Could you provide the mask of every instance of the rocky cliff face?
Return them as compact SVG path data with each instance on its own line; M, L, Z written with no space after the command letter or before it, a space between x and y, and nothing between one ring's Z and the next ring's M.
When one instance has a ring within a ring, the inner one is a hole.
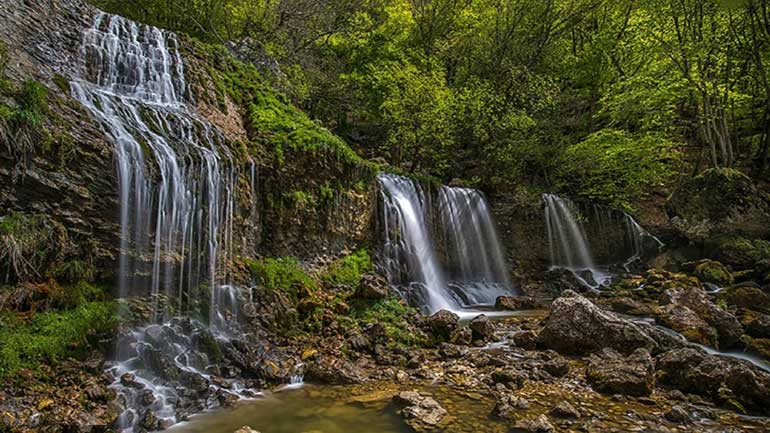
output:
M14 212L27 216L44 215L67 230L72 257L90 256L106 274L114 269L119 245L118 190L113 143L104 130L70 94L69 81L80 74L84 66L80 49L84 30L92 25L97 10L78 0L25 2L20 0L8 0L0 12L0 37L6 45L9 60L6 72L11 88L2 99L10 107L21 106L15 97L26 81L41 83L47 91L45 112L38 132L28 141L13 133L0 134L4 142L0 147L0 206L3 214ZM191 98L198 114L223 131L241 171L237 186L239 208L234 217L234 244L238 255L293 255L303 258L322 253L334 254L370 239L373 172L364 164L337 158L331 153L294 148L283 153L279 164L272 147L256 138L262 133L249 120L249 109L243 100L235 101L230 93L218 87L213 56L194 41L180 38ZM21 142L32 141L30 147Z
M78 66L78 51L81 41L81 31L89 22L94 10L80 2L39 1L31 2L10 0L5 2L0 14L0 39L6 45L9 59L6 72L13 87L29 79L42 83L47 90L47 109L43 117L39 135L35 134L30 146L24 149L19 136L4 134L6 142L0 148L0 209L6 214L15 211L27 215L43 214L67 228L75 255L93 255L106 267L112 261L117 243L117 192L112 157L112 145L99 126L94 123L83 108L70 97L67 82ZM11 105L16 103L6 95L4 99Z

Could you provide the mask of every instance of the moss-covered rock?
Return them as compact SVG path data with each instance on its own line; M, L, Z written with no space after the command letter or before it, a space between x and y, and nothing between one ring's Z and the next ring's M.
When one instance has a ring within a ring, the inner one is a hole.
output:
M764 237L770 234L770 207L764 194L759 192L749 177L737 170L723 168L721 169L710 169L697 176L682 183L671 196L667 204L667 210L676 229L685 237L694 241L702 241L717 234L734 234L752 237Z
M770 314L770 295L755 287L747 286L739 286L737 287L732 287L718 294L717 299L729 305Z
M705 246L706 254L711 257L735 269L750 269L755 267L760 263L764 261L770 260L770 242L762 239L749 239L741 236L733 235L722 235L712 237L706 241Z
M733 276L727 268L721 262L709 260L704 260L695 267L694 274L697 277L703 282L713 283L719 286L726 286L732 284L734 280Z

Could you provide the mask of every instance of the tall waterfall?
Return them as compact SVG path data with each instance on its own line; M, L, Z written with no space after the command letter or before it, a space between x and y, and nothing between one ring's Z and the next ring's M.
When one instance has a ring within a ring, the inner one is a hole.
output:
M111 371L117 380L114 384L125 410L120 419L120 427L129 432L140 423L146 428L150 409L153 428L164 428L177 421L178 384L170 378L179 376L207 380L207 355L195 349L195 336L210 331L188 317L205 317L216 336L229 331L241 296L240 290L228 284L227 264L233 255L233 227L239 169L220 130L199 117L187 105L187 85L178 41L174 34L149 26L142 26L118 16L99 13L90 28L84 31L81 56L84 61L80 74L71 83L72 95L85 106L113 140L119 186L121 238L119 265L119 288L121 297L152 295L154 317L149 324L136 329L119 341L118 362ZM178 373L158 375L152 366L160 366ZM240 387L230 383L224 393L235 393ZM152 391L151 406L147 406L147 390ZM124 375L130 375L133 385L127 385ZM251 183L255 182L252 164Z
M383 174L378 177L384 202L383 214L384 238L384 251L385 267L388 278L393 284L416 283L423 286L424 290L415 292L424 298L420 302L428 312L433 312L443 309L452 309L457 307L447 290L446 281L439 263L433 242L429 231L430 205L428 198L420 184L404 177Z
M422 307L424 311L430 313L443 309L454 310L473 305L494 303L497 296L510 293L511 287L506 268L504 257L486 201L481 193L472 189L443 187L439 192L436 210L431 196L420 183L404 177L382 173L378 178L382 197L383 250L381 255L384 269L391 284L406 291L411 303ZM441 244L434 238L442 232L446 243L444 256L439 252Z
M551 265L569 270L587 276L586 270L592 278L583 280L590 286L596 287L608 281L611 276L610 268L617 265L627 268L632 263L640 259L651 244L658 248L662 247L662 242L644 229L628 213L596 204L581 205L553 194L542 194L545 210L545 220ZM602 260L597 260L596 256L601 256Z
M200 294L196 292L201 283L207 283L211 289L209 317L213 325L221 325L220 297L216 292L226 282L225 267L220 265L232 256L232 220L238 171L220 130L197 117L185 104L186 85L177 36L154 27L140 25L124 18L101 13L94 19L93 26L85 31L81 51L84 62L81 76L71 83L72 93L104 127L115 143L115 155L119 184L121 237L119 283L121 297L146 294L148 286L152 295L165 294L177 299L179 311L188 311Z

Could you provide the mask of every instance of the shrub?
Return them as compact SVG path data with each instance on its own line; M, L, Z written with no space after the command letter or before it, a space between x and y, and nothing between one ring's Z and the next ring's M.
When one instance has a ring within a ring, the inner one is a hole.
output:
M403 304L401 300L393 297L375 301L361 300L357 300L352 304L351 317L358 321L361 326L370 323L378 323L383 325L386 335L390 341L388 343L392 345L405 346L418 346L425 345L426 341L423 335L414 331L410 325L408 315L416 311L412 308Z
M7 377L22 368L35 369L41 362L54 362L69 357L81 357L97 346L104 335L111 333L116 322L115 304L106 302L91 302L67 311L35 314L29 322L22 322L9 315L0 317L0 370L0 377Z
M269 258L249 263L249 266L252 272L258 279L259 284L270 290L283 290L296 302L300 297L301 293L312 290L317 289L317 284L301 267L296 258L290 257L285 257L281 258Z
M321 279L325 282L334 285L343 284L355 287L359 284L361 279L364 274L373 270L373 266L371 257L367 248L361 248L353 253L334 262L322 276Z

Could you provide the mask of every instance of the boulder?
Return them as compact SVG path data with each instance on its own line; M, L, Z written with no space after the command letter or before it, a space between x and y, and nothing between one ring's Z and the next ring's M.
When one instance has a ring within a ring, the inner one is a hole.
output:
M661 317L677 314L684 317L689 314L681 308L687 308L714 329L720 348L729 348L738 343L743 332L742 326L734 315L720 308L711 301L706 291L698 286L689 286L685 287L676 287L666 290L661 297L660 302L665 307Z
M716 330L703 320L695 313L687 307L676 306L672 306L657 316L656 321L662 325L680 333L689 341L714 347L717 347L717 334Z
M555 431L555 429L546 415L542 415L537 418L526 420L516 424L510 431L512 433L550 433Z
M749 177L737 170L724 168L707 170L695 177L682 182L669 198L666 208L673 226L686 238L693 241L702 241L716 234L735 234L753 237L767 237L770 233L770 208L764 195L759 192Z
M723 287L733 284L734 280L733 276L727 268L721 262L705 259L695 266L693 273L700 281L714 284L718 286Z
M523 398L506 393L499 394L494 408L491 414L496 418L509 421L516 421L516 413L525 410L529 407L529 402Z
M553 416L557 418L570 419L579 419L581 415L579 411L575 407L569 403L565 401L563 401L551 409L549 413Z
M466 346L471 344L473 336L471 329L468 327L458 327L453 333L450 339L450 342L457 345L462 345Z
M511 335L510 340L514 346L528 350L532 350L536 349L538 342L539 337L537 333L533 331L530 330L526 331L517 331Z
M757 338L770 338L770 316L763 314L758 314L747 324L746 329L746 333L752 337Z
M708 398L717 403L732 407L736 407L766 415L770 414L770 374L748 362L724 356L710 355L698 348L686 347L665 352L656 358L657 375L659 383L676 388L684 392L698 395Z
M317 359L309 364L306 374L307 379L329 384L354 384L363 382L365 377L363 371L357 366L346 360L329 356L319 356Z
M472 341L480 340L486 342L493 341L494 339L495 325L487 316L482 314L471 320L469 327L472 332Z
M561 353L579 355L587 354L599 351L606 347L612 348L622 353L630 353L639 348L645 348L652 353L658 347L657 343L638 326L632 322L622 318L613 313L602 310L587 299L569 290L564 295L553 302L550 313L540 334L540 340L542 344Z
M612 349L605 349L598 355L592 355L587 366L586 375L589 382L595 390L607 394L621 394L635 396L646 396L651 394L655 381L653 361L649 351L643 348L639 348L626 358Z
M562 377L569 373L570 367L568 361L563 357L557 355L549 360L543 365L543 369L553 376L556 377Z
M675 405L669 410L664 414L664 418L670 422L677 424L684 424L689 423L691 419L689 413L685 409L680 406Z
M427 323L427 326L434 336L442 340L446 341L450 340L453 333L458 326L459 316L456 314L446 310L440 310L426 319Z
M357 288L354 294L354 298L373 300L385 299L389 294L389 286L386 280L381 276L377 274L367 274L363 275Z
M527 374L522 371L512 368L496 369L492 374L492 379L495 384L502 384L512 389L517 389L522 387L528 379Z
M768 268L768 260L770 260L770 242L762 239L748 239L744 237L735 235L722 235L709 238L705 244L705 251L708 256L721 262L735 270L742 270L755 269L756 277L761 280L768 274L765 272Z
M431 397L426 395L422 395L418 392L413 390L411 391L403 391L393 397L393 401L398 408L398 412L404 419L408 425L418 432L433 430L440 426L445 419L448 413L442 406Z
M723 301L729 305L770 314L770 295L755 287L745 286L737 286L726 289L717 295L718 300Z
M542 304L533 297L523 296L500 296L496 299L495 308L501 310L517 311L518 310L532 310L542 308Z

